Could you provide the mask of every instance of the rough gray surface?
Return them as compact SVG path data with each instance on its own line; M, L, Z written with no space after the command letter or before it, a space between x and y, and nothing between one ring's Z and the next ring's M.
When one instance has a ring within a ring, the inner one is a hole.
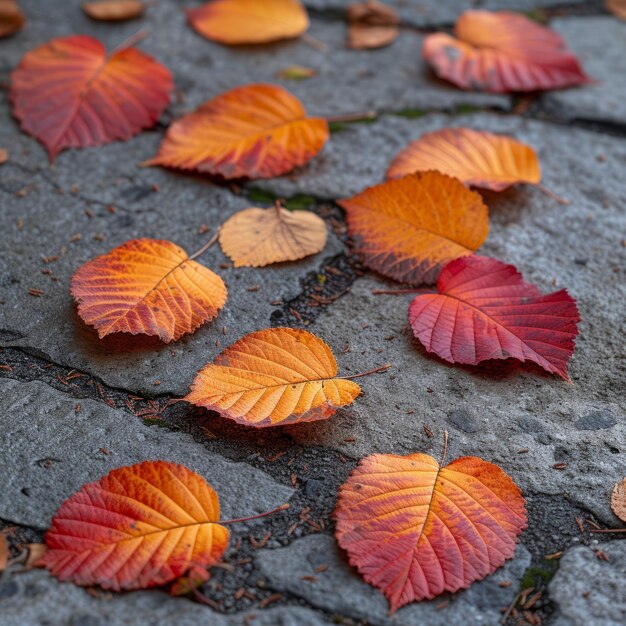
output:
M626 613L626 541L614 541L609 543L594 545L590 548L581 546L572 548L561 558L559 570L552 580L549 586L550 595L556 604L556 617L552 626L623 626ZM599 558L598 554L606 556L607 560Z
M468 590L401 608L394 617L388 617L388 604L382 593L375 592L353 571L331 537L319 535L313 535L296 541L286 548L262 551L257 558L261 570L271 587L279 591L288 592L304 599L314 606L329 610L337 610L344 615L357 619L365 619L373 626L389 626L397 624L427 624L431 626L447 626L452 624L495 625L501 615L500 608L506 608L512 601L525 570L530 564L530 555L522 546L518 548L514 557L493 575L474 585ZM500 581L511 581L511 586L503 587L499 586ZM316 569L324 565L329 567L324 571L316 574ZM340 598L336 598L336 590L341 590ZM312 575L315 580L305 579Z
M411 142L425 133L448 127L466 127L509 135L532 146L537 152L540 160L544 185L579 206L590 208L597 203L608 202L617 204L616 209L624 210L622 181L613 179L626 155L624 140L574 128L565 129L555 125L514 116L483 113L459 115L431 114L412 120L394 116L386 116L371 124L354 124L335 134L323 153L300 170L297 175L256 182L258 186L288 197L298 193L313 194L321 198L342 198L357 193L367 187L384 181L386 172L394 157ZM529 186L521 186L503 194L490 194L486 202L497 212L503 204L508 206L517 205L519 213L532 214L534 207L548 208L567 215L570 208L564 208ZM601 186L596 185L599 178L604 182Z
M140 46L173 70L178 93L157 127L125 143L64 152L51 167L37 141L20 132L10 113L6 90L0 90L0 148L9 148L9 162L0 167L0 525L22 524L11 537L14 556L21 541L36 541L63 499L116 466L157 458L180 462L206 477L218 489L225 517L264 511L290 499L290 511L235 528L226 558L234 569L214 568L203 591L220 612L156 592L96 597L37 571L0 578L0 625L5 626L98 626L133 623L286 626L319 626L330 622L411 625L499 624L501 613L529 578L544 594L532 609L545 626L612 625L624 606L623 542L597 546L576 522L591 515L608 526L619 524L608 507L611 486L626 474L623 332L626 203L623 84L621 67L624 25L600 13L601 0L483 0L481 8L529 10L567 5L553 22L600 84L545 95L513 109L544 121L493 112L512 111L512 98L462 92L434 78L419 55L424 34L407 25L392 47L368 52L347 51L343 0L307 0L314 10L310 34L327 46L322 52L303 39L264 46L227 48L198 37L186 24L182 8L194 0L158 0L141 20L114 25L91 22L80 11L80 1L22 0L30 25L14 37L0 41L0 82L4 82L25 52L57 35L94 34L110 49L144 26L152 33ZM571 201L565 207L529 185L484 197L490 209L491 232L482 253L513 263L546 293L566 286L578 301L583 322L571 366L572 385L529 365L494 362L473 368L450 366L415 345L405 327L410 296L372 296L371 289L396 286L369 274L359 278L346 247L342 213L330 202L381 181L393 155L423 132L459 125L511 134L538 149L546 186ZM530 524L514 559L494 575L463 592L402 609L393 622L387 618L384 598L351 570L332 539L332 515L337 489L361 456L374 452L441 454L444 429L450 432L448 459L470 453L500 464L526 493ZM310 203L335 229L323 253L298 263L261 269L232 269L216 245L200 260L223 275L230 297L218 319L172 345L123 335L101 340L78 319L69 292L70 277L82 263L133 237L166 237L193 253L230 214L253 203L259 188L287 197L303 194L319 199ZM282 323L302 324L288 311L292 305L303 314L322 312L308 327L331 345L342 373L353 374L390 362L389 372L359 379L365 394L325 422L260 432L242 428L181 402L167 406L167 394L184 394L197 369L246 332ZM240 186L217 186L204 177L137 166L155 153L170 121L230 87L263 80L286 85L316 115L332 116L374 109L383 114L373 123L342 126L316 160L287 177ZM396 0L406 24L438 28L478 2ZM148 426L121 405L134 394L157 397L161 418ZM547 553L565 550L561 569L549 590L534 572ZM319 74L302 82L278 80L275 74L293 63L313 67ZM596 122L595 132L556 123L579 119ZM309 309L313 287L331 304ZM603 548L611 561L601 561L580 542ZM331 258L344 273L334 277L324 269ZM67 382L72 368L88 375ZM27 294L31 288L44 290L40 298ZM468 104L485 110L468 115ZM91 376L101 379L102 398Z
M579 57L587 74L597 82L579 88L549 92L542 96L542 101L547 111L560 119L567 120L579 119L613 123L622 125L626 124L626 82L624 78L624 59L626 55L626 23L612 16L601 17L565 18L554 20L552 27L563 36L571 50Z
M219 455L210 453L189 436L156 426L147 426L129 414L92 400L80 400L80 411L76 410L76 400L42 383L21 383L16 381L0 380L0 466L12 470L0 472L0 518L22 525L46 529L52 517L63 501L86 483L96 480L114 468L147 460L164 460L183 464L204 477L218 491L223 518L241 517L270 510L288 501L293 493L292 489L276 482L270 476L243 463L230 463Z
M394 7L398 12L403 22L407 24L419 27L429 27L453 24L460 13L466 10L473 9L504 10L523 12L546 8L560 7L564 5L572 6L589 4L589 0L447 0L443 1L431 0L387 0L386 4ZM304 0L304 4L310 8L323 11L333 11L343 13L352 0Z
M0 580L0 623L4 626L135 626L140 623L144 626L196 626L203 624L214 626L321 626L330 623L317 613L303 607L281 607L230 616L223 615L199 604L191 603L183 599L177 599L159 591L136 592L124 595L100 594L96 597L73 585L60 583L46 572L34 570L23 574L8 574Z

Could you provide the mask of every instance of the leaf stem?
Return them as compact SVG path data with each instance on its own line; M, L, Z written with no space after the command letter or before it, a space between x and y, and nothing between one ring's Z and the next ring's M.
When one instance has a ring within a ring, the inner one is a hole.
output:
M119 44L111 50L108 56L110 57L119 52L132 47L136 45L146 38L150 35L150 31L144 28L138 31L124 40Z
M389 363L369 371L349 376L344 376L339 378L347 380L370 375L375 373L387 371L393 365Z
M192 255L188 257L188 260L192 260L203 254L205 252L213 245L218 238L220 230L219 227L217 231L213 236L208 242Z
M221 607L214 601L208 598L197 589L193 589L191 593L194 598L195 599L202 604L206 605L210 607L215 610L220 610Z
M448 445L448 440L449 436L447 430L445 430L444 433L444 445L441 459L440 464L441 467L443 467L447 453Z
M326 122L331 123L354 122L368 120L372 120L377 118L377 112L372 110L367 111L354 113L334 116L326 117Z
M626 528L619 528L615 529L590 529L589 532L592 533L626 533Z
M571 201L561 197L554 192L548 188L541 184L537 184L537 188L549 197L556 201L558 203L562 205L570 205Z
M246 517L228 520L220 520L219 524L223 525L244 522L264 517L287 509L290 507L289 503L286 503L270 511Z

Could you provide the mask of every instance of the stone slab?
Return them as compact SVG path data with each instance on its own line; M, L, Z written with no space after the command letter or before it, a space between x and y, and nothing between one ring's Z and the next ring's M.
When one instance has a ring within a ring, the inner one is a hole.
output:
M514 597L525 570L530 564L530 555L522 545L518 547L514 558L485 580L473 584L471 588L452 595L448 594L402 608L392 617L388 617L388 604L382 593L365 583L348 564L344 555L337 546L334 539L325 535L311 535L293 542L287 547L259 552L257 562L270 587L282 592L286 592L302 598L315 607L338 612L354 619L363 619L373 626L416 626L421 623L430 626L448 626L452 624L466 624L491 626L497 623L501 616L500 609L508 606ZM500 587L499 583L505 580L513 583L508 587ZM323 565L329 566L321 573L316 573L316 568ZM313 576L315 580L303 579L303 576Z
M290 435L302 444L328 446L357 459L375 452L406 454L412 452L424 452L440 458L444 431L450 431L448 460L464 455L475 455L500 465L526 493L567 494L573 501L608 523L615 523L609 505L611 486L626 474L626 424L621 386L623 367L619 357L622 299L617 283L604 281L608 296L602 307L597 307L597 293L592 281L568 281L569 267L552 262L544 256L533 261L531 250L523 249L521 254L510 244L500 251L486 246L484 252L514 263L546 292L568 286L578 301L583 321L571 367L572 385L535 368L512 361L504 363L493 361L475 368L452 365L426 353L420 345L416 345L407 329L410 296L375 296L371 289L394 289L397 285L372 277L364 278L313 323L311 329L319 335L341 337L348 352L339 354L340 372L346 374L367 371L385 363L393 364L389 372L359 379L364 393L351 406L336 413L328 422L289 427ZM540 235L537 240L540 247L562 249L560 244ZM553 469L555 463L567 463L565 470ZM549 283L555 274L559 279L556 287ZM425 427L435 436L427 436Z
M542 104L549 113L562 120L582 120L611 123L622 126L626 125L626 80L624 80L624 59L626 55L626 23L612 16L595 16L593 17L572 17L556 19L552 23L552 27L563 36L571 50L579 57L587 74L597 82L571 89L548 92L542 96Z
M197 260L221 275L229 290L229 299L217 318L176 342L165 344L158 339L117 333L100 341L95 330L81 321L70 293L70 278L82 264L133 238L150 237L170 240L191 253L201 247L221 223L236 211L252 203L198 179L183 180L160 170L140 170L117 187L120 169L134 167L136 150L149 136L126 145L117 144L92 151L93 160L77 154L63 176L81 185L80 192L60 194L44 177L7 162L0 170L0 231L0 345L21 347L59 363L91 373L111 386L146 394L169 393L184 395L197 370L213 358L224 347L248 332L268 327L275 301L293 299L301 290L301 281L344 248L331 232L325 249L319 254L295 263L278 264L264 269L234 268L217 243ZM40 298L28 294L32 288L45 292ZM55 262L45 263L43 258L61 255ZM199 234L203 223L211 228L211 232ZM24 197L15 194L21 189L29 190ZM159 184L159 192L151 191L153 184Z
M71 584L61 583L44 571L34 570L20 574L6 574L0 578L0 606L2 626L136 626L139 622L143 626L196 626L203 624L214 626L321 626L331 623L310 609L295 606L253 610L242 614L226 615L218 613L205 606L182 599L172 597L161 591L147 591L118 594L103 593L99 596L89 594L85 590Z
M147 460L162 460L180 463L203 476L218 492L223 518L239 517L270 510L288 501L294 490L278 483L267 474L244 463L231 463L218 454L209 452L189 435L154 426L146 426L138 419L121 410L115 410L102 403L91 400L81 400L78 413L76 400L40 382L23 383L4 379L0 381L0 476L0 518L14 523L45 530L61 503L86 483L96 480L115 468Z
M549 585L550 598L556 603L556 613L552 626L623 626L626 613L626 542L617 540L607 543L594 543L591 547L580 546L569 549L560 560L559 569ZM608 560L597 556L602 553Z

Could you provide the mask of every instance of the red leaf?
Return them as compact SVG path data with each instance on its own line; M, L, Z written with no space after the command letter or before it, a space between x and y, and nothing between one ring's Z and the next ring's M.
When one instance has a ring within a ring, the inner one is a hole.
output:
M580 319L575 300L564 290L543 296L535 286L525 282L516 268L496 260L475 255L454 260L442 270L437 285L439 293L418 295L410 305L409 317L413 332L427 350L450 362L475 365L484 360L514 358L533 361L548 371L568 380L567 364L574 350L574 340L578 333L577 325Z
M556 89L590 82L576 57L557 33L522 15L510 12L466 11L458 19L455 25L455 38L443 32L430 35L424 40L423 55L438 76L451 82L462 89L472 89L500 93L505 92Z
M168 103L173 84L170 72L153 58L133 48L122 49L107 55L105 48L97 39L86 36L71 36L53 40L27 53L16 70L12 73L10 96L13 106L13 113L24 131L34 136L46 146L51 160L63 149L101 145L117 140L128 140L142 129L152 127Z

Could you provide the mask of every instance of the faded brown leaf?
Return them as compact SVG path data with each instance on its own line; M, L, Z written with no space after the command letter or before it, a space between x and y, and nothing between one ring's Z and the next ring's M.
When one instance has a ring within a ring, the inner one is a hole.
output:
M398 36L398 27L399 19L394 9L375 0L368 0L364 2L348 5L348 46L353 49L369 49L383 47L392 43Z
M614 486L611 497L611 507L615 515L624 522L626 522L626 477L620 482L619 482Z
M0 38L10 36L22 28L25 24L26 20L15 0L0 0Z

